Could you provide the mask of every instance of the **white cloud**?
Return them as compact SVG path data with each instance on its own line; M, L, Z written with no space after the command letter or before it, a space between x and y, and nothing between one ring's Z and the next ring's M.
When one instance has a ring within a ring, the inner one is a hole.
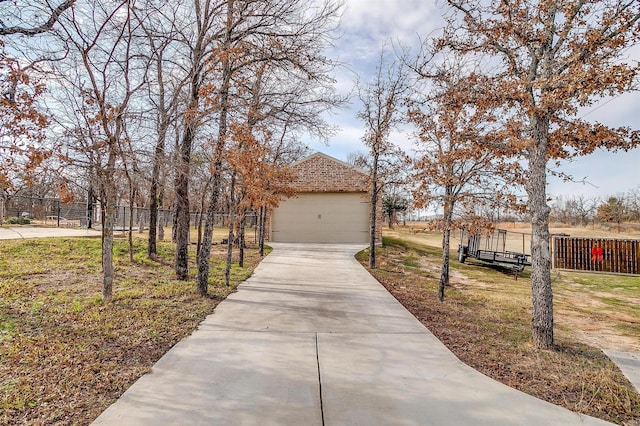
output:
M352 90L356 76L360 74L363 80L367 80L377 64L383 43L393 43L389 50L401 44L416 48L420 38L425 39L439 34L444 24L443 16L447 11L440 0L347 0L340 29L342 35L329 55L347 64L347 68L336 72L337 90L345 94ZM569 183L550 177L549 193L554 196L588 195L601 197L626 191L640 184L640 149L625 153L611 153L599 151L589 156L575 159L572 163L562 163L561 170L579 180L585 178L591 184ZM329 142L329 147L315 142L308 144L313 148L343 160L352 152L366 150L360 139L364 133L364 125L355 117L360 107L359 100L355 96L350 107L327 119L342 128ZM627 126L640 129L640 94L628 93L612 99L606 99L580 111L579 115L590 121L597 121L610 126ZM393 133L390 140L411 152L410 130L403 129ZM640 46L636 46L625 51L629 61L640 59Z
M342 37L338 40L334 52L339 60L352 64L354 70L358 72L364 72L374 67L382 47L386 43L396 45L416 45L420 37L426 35L443 26L442 13L435 1L410 0L400 2L392 0L349 0L346 4L342 18L340 30Z
M343 69L337 71L335 77L337 81L336 88L340 93L347 94L352 92L356 80L359 76L366 81L377 64L383 44L389 54L393 55L392 49L404 45L417 46L421 38L443 27L442 11L435 1L411 0L400 2L396 0L348 0L342 17L340 29L341 37L329 54L346 65ZM351 106L326 119L342 129L330 139L329 146L314 142L308 142L311 148L344 160L349 153L366 150L361 140L365 130L363 125L356 117L361 106L357 97L353 96ZM391 141L410 151L411 144L407 131L398 131L391 134Z
M354 35L366 34L370 40L380 43L390 39L396 40L406 43L413 43L419 34L424 35L429 33L435 28L443 26L442 13L435 1L413 0L398 1L390 0L349 0L344 14L343 27L346 33Z

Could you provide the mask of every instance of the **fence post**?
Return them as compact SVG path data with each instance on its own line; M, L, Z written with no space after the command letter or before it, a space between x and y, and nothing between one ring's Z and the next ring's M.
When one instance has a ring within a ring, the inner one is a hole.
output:
M56 214L57 220L57 226L59 229L60 225L60 216L61 210L60 201L58 198L57 203L57 216Z
M87 218L87 229L91 229L93 224L93 192L91 186L88 191L87 198L86 214Z

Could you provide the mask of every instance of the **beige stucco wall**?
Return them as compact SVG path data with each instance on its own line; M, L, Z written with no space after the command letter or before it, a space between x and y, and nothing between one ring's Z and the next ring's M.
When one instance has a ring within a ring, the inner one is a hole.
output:
M362 193L363 199L370 200L369 191L369 177L367 173L341 161L322 153L316 153L292 165L296 177L291 183L291 187L298 193L338 193L342 192L351 193ZM376 217L376 242L380 244L382 235L382 210L380 201L378 199Z

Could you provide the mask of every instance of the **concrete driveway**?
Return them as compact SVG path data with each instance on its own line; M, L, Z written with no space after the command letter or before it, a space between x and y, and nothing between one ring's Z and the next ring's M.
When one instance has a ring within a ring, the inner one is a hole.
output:
M252 277L244 283L207 318L192 335L180 342L95 421L95 425L487 425L505 424L540 425L607 424L599 420L580 415L529 396L490 379L462 363L388 293L352 256L362 247L339 245L294 245L274 244L275 249L259 266Z
M101 232L97 230L82 228L68 228L38 227L0 226L0 240L35 238L58 237L75 237L100 236Z

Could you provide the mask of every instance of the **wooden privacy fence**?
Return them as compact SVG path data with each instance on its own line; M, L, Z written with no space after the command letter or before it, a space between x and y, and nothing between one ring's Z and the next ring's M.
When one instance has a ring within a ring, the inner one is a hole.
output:
M553 267L563 269L630 274L640 274L640 240L628 240L597 238L590 238L559 236L553 236Z

